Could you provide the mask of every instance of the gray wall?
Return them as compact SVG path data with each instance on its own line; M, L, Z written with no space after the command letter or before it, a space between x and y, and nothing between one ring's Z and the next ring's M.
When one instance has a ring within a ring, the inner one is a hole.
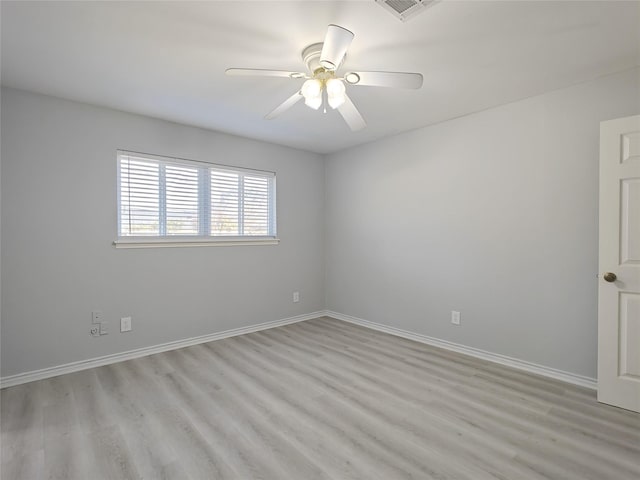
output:
M599 121L640 112L640 74L635 70L536 97L331 155L326 162L326 305L329 310L591 377L596 377L597 329L598 189ZM450 324L450 310L462 311L462 324L459 328Z
M323 244L324 172L323 159L319 155L143 117L10 89L2 89L2 332L2 377L61 364L316 311L324 307L324 269ZM212 247L117 250L110 244L116 238L116 148L276 171L279 246ZM111 325L111 334L97 338L89 337L91 310L101 309ZM134 331L122 335L119 331L119 317L132 315ZM301 303L292 304L293 290L300 290Z
M591 377L596 373L597 214L599 121L640 112L640 70L634 70L404 134L323 158L314 154L153 119L9 89L2 89L1 261L2 377L14 374L316 311L323 308ZM111 244L116 234L116 148L273 170L278 175L278 246L115 250ZM89 337L90 311L99 308L111 323L111 334L96 339ZM117 321L124 315L134 316L134 332L120 335ZM462 327L448 323L451 309L462 311ZM301 291L301 303L291 303L291 291Z

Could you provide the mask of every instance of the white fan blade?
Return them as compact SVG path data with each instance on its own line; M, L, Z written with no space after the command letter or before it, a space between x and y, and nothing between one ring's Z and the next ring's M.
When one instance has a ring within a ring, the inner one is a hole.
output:
M303 98L300 90L286 100L272 111L264 117L267 119L272 119L276 117L282 113L290 108Z
M328 26L328 30L324 42L320 57L320 65L326 69L331 71L335 70L339 67L343 60L347 50L351 43L354 37L353 33L339 26L332 24Z
M392 72L362 72L349 72L344 75L345 82L351 85L358 85L415 89L421 88L423 82L423 78L422 74L416 73Z
M233 76L258 76L275 77L298 78L305 78L307 75L301 72L296 72L275 70L255 69L230 68L225 71L226 75Z
M345 93L345 102L337 109L342 116L352 131L357 131L361 130L367 126L365 121L349 97Z

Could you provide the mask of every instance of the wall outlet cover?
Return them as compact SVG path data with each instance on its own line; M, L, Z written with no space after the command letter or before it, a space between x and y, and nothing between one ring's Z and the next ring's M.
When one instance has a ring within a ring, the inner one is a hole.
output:
M132 318L130 317L122 317L121 320L120 331L123 332L127 332L132 330Z
M92 311L92 323L94 324L98 324L102 321L103 315L102 311L99 311L95 310L97 311Z

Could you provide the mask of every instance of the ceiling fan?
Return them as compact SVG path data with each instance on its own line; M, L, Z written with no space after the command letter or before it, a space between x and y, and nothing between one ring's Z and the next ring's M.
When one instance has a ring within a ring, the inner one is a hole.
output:
M293 79L306 79L299 90L264 117L268 119L273 119L303 99L308 107L318 110L323 104L325 113L327 104L332 108L338 110L352 131L358 131L366 126L364 119L346 93L346 86L373 86L418 89L423 85L423 75L416 73L369 71L349 71L340 76L336 74L354 37L352 32L340 26L330 24L324 42L310 45L302 51L302 58L310 73L275 70L236 68L228 68L225 73L231 76L287 77Z

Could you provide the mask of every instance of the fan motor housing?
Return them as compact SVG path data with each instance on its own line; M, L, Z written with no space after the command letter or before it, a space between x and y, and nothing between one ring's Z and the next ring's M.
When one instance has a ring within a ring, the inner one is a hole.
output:
M324 44L322 42L308 45L302 52L302 59L305 64L310 72L315 74L323 72L327 70L320 64L320 58L322 50ZM345 55L342 60L341 65L344 61ZM340 64L335 68L339 68Z

